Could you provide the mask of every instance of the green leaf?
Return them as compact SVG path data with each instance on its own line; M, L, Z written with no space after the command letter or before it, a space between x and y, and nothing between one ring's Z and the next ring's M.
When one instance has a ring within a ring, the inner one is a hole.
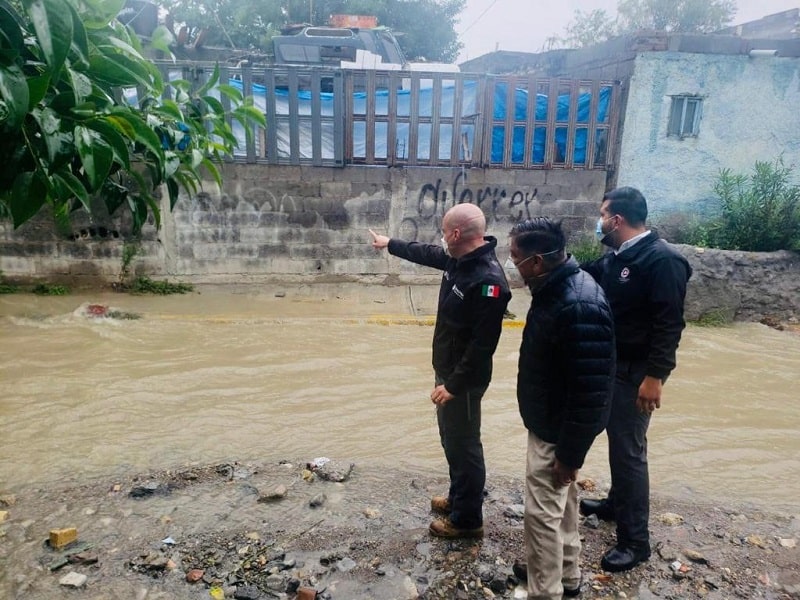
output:
M222 84L218 86L219 92L224 95L237 104L243 102L243 96L241 91L234 87L226 84Z
M8 65L13 64L23 47L23 41L22 28L11 9L4 1L0 6L0 47L3 51L3 64Z
M99 190L109 174L113 161L114 155L110 146L88 128L81 126L77 126L74 133L75 143L87 178L92 190Z
M50 164L46 167L49 169L57 168L68 161L73 149L73 139L71 134L61 130L62 124L61 120L56 112L49 108L45 107L40 109L34 109L31 113L38 126L41 133L41 137L47 149L47 157Z
M9 204L15 229L37 214L49 196L49 192L46 179L37 172L23 172L16 177L13 184Z
M244 125L247 125L247 120L252 121L263 127L266 127L266 118L264 112L253 106L242 106L232 111L236 114L240 114L244 116L244 120L240 122Z
M27 83L29 90L29 103L28 110L32 110L34 106L35 106L44 99L47 93L51 78L49 73L44 73L38 76L31 76L27 78Z
M15 129L21 126L28 111L30 94L26 78L24 74L19 67L13 65L9 67L0 67L0 97L5 103L7 110L7 114L6 121L9 128Z
M161 105L153 109L153 112L163 115L180 122L184 121L185 118L177 104L173 100L164 99Z
M126 0L84 0L86 7L84 18L84 24L87 28L94 29L106 28L110 21L116 17L124 6Z
M127 122L129 126L133 129L134 134L133 139L142 144L153 154L158 161L163 163L164 159L164 155L160 140L154 131L137 115L130 111L124 109L118 108L115 113L116 117Z
M115 115L110 115L104 118L111 125L121 134L131 140L136 140L136 132L133 126L125 119Z
M212 176L217 184L219 188L222 188L222 177L217 167L210 159L204 158L202 162L203 165L209 172Z
M107 144L113 149L116 162L122 164L126 169L130 169L130 161L129 157L130 151L129 145L117 129L116 125L110 122L110 118L97 118L85 122L84 125L89 128L98 133Z
M174 152L168 150L165 154L164 177L166 180L173 176L175 172L177 172L181 165L181 161L179 156Z
M174 178L171 178L166 181L170 202L170 210L173 210L179 196L179 186Z
M65 168L53 174L52 178L59 195L59 199L65 202L75 198L79 200L87 212L91 212L90 201L89 196L82 182L67 169Z
M22 0L34 28L39 46L55 80L57 80L72 43L73 37L73 25L72 16L66 7L67 3L63 0Z
M78 62L88 65L89 47L87 33L80 16L75 8L71 3L67 2L70 11L72 16L73 31L71 48L78 58ZM73 64L77 63L73 58Z
M218 83L220 74L219 69L219 65L215 63L214 71L206 82L197 90L196 95L201 97L205 95Z
M75 104L81 104L85 102L87 98L91 96L93 91L91 79L87 75L69 68L68 73L75 98Z
M221 117L225 114L225 110L221 102L215 97L206 95L201 97L202 101L208 104L216 115Z
M126 42L115 37L109 37L108 40L111 46L117 49L123 51L127 55L132 58L139 60L143 60L143 58L139 52L136 49Z
M113 86L131 87L141 85L149 89L152 84L150 72L143 64L121 54L108 55L100 54L90 57L90 68L93 75L99 79Z
M175 56L170 49L170 45L174 43L174 36L164 25L158 25L151 35L150 46L154 49L162 52L171 58L172 61L175 62Z

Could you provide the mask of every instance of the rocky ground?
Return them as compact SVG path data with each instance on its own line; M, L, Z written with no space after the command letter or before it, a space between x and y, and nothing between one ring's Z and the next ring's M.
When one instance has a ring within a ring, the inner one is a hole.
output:
M45 599L64 598L154 600L172 598L303 599L524 598L526 593L512 574L512 563L522 557L522 481L489 476L486 504L486 535L481 541L445 541L429 537L429 496L444 491L445 479L426 474L381 469L376 466L311 460L196 466L135 476L3 491L0 498L5 519L0 528L0 595L5 598ZM600 557L613 538L613 526L587 519L582 525L584 598L696 599L761 598L778 600L800 598L800 516L771 514L735 506L707 506L654 497L651 526L654 550L651 560L626 574L605 574L599 567ZM58 550L45 543L52 529L76 527L78 540ZM592 482L583 481L583 495L596 495Z

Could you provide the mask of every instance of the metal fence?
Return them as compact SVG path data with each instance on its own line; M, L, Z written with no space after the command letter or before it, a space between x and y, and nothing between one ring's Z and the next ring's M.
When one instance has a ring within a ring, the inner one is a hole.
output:
M267 125L247 140L237 124L232 124L241 144L233 159L241 162L295 165L340 166L351 164L398 166L462 166L513 169L607 169L612 166L620 109L620 87L617 81L550 79L531 76L497 76L455 73L388 71L288 67L254 68L221 67L222 80L238 86L265 113ZM189 79L200 85L214 69L206 64L161 64L165 77Z

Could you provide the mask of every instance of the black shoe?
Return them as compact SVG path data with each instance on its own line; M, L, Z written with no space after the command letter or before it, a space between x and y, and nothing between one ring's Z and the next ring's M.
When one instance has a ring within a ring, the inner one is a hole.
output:
M629 546L617 545L608 551L603 557L601 561L601 566L603 570L610 572L620 572L629 570L641 563L648 560L650 556L650 550L649 546Z
M515 561L512 567L512 572L520 582L527 582L527 566L525 562ZM581 581L576 588L563 588L563 595L566 597L576 597L580 596L582 589L582 576Z
M527 581L527 566L526 562L522 561L515 560L512 566L512 571L515 577L522 582Z
M613 506L610 505L607 499L582 499L579 504L579 510L582 515L587 516L594 514L601 520L610 521L615 521L615 516Z
M575 589L563 587L563 597L580 597L582 590L582 582Z

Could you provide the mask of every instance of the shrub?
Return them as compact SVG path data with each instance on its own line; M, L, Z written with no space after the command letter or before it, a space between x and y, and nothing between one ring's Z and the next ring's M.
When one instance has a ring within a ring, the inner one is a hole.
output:
M567 248L568 252L581 264L595 260L603 254L604 250L602 245L593 235L585 234L577 236L568 243Z
M756 161L752 176L734 174L728 169L722 170L713 188L720 199L720 217L708 224L706 229L709 245L722 249L754 251L800 250L800 186L791 184L792 169L784 165L782 158L778 158L774 163Z
M66 286L46 283L40 283L35 286L31 290L34 294L48 296L61 296L69 294L69 290Z

